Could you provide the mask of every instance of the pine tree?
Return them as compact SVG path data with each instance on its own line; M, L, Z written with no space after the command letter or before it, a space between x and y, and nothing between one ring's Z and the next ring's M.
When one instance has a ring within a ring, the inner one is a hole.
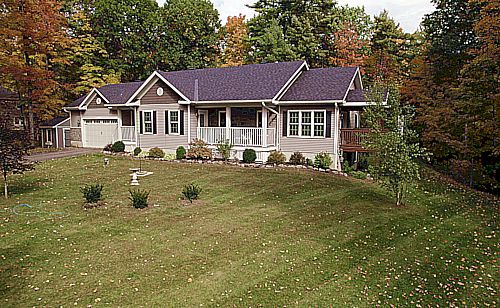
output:
M276 20L271 20L267 28L262 29L263 34L256 37L251 37L250 40L252 42L253 50L249 55L248 62L255 63L262 63L279 62L295 60L297 59L297 57L292 50L290 44L286 41L281 28Z

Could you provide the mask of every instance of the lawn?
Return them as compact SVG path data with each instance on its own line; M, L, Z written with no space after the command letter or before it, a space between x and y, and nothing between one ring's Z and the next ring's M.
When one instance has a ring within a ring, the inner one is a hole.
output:
M149 161L143 163L143 168L155 174L140 179L141 187L151 189L150 207L142 211L132 208L128 199L129 168L137 166L137 162L126 158L110 157L110 165L104 169L102 154L40 163L35 170L12 178L13 196L8 200L0 200L1 218L0 298L2 307L93 305L136 306L379 306L496 306L499 286L498 255L498 200L448 184L429 172L419 186L412 189L408 206L398 208L382 189L372 183L334 175L300 170L254 169L215 165L183 164ZM106 206L85 211L79 187L87 183L103 183ZM193 180L203 188L200 204L188 205L179 198L182 187ZM34 208L14 207L22 203L30 204Z

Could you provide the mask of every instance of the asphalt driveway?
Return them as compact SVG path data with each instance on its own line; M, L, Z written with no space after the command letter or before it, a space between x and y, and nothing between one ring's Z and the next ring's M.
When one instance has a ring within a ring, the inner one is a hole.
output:
M31 155L27 157L28 160L36 162L67 157L71 157L78 156L86 154L97 153L101 152L101 150L100 149L78 148L66 148L66 149L59 151L43 153L39 153Z

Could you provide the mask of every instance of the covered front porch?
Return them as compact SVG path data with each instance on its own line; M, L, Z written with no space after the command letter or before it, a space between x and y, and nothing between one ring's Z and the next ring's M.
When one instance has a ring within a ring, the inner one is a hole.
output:
M196 108L196 114L198 121L196 138L201 139L211 146L228 141L235 147L265 148L276 147L277 143L277 128L278 114L273 110L264 106L256 107L241 107L235 106L231 107Z

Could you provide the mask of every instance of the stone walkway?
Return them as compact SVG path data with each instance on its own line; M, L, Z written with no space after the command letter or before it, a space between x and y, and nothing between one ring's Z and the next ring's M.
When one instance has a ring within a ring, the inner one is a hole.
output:
M36 162L67 157L71 157L78 156L86 154L97 153L101 152L101 150L99 149L81 148L66 148L66 149L59 151L43 153L39 153L31 155L27 157L28 160Z

